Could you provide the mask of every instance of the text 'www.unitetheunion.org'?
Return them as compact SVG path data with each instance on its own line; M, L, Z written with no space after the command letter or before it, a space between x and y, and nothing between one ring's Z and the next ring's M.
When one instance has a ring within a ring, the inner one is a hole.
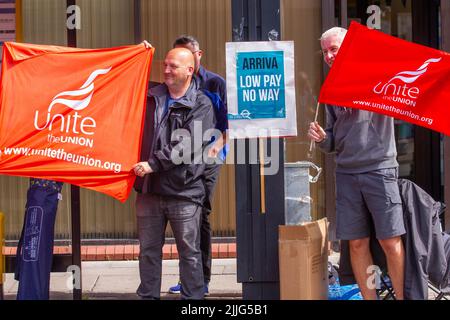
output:
M116 173L121 172L121 164L116 163L92 158L88 155L78 155L68 152L63 149L53 149L49 148L41 149L35 149L27 147L14 147L12 148L4 148L3 153L5 155L13 155L36 156L42 156L46 157L83 165L91 167L101 168L106 170L110 170Z

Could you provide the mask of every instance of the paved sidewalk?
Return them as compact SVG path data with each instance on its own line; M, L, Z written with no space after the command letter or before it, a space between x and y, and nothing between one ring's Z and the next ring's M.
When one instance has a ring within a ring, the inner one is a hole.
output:
M139 277L138 260L133 260L129 261L82 261L82 274L83 299L96 300L133 300L140 299L135 292L140 282ZM211 300L220 299L242 299L242 284L237 283L236 272L236 258L231 259L213 259L212 272L212 277L209 289L211 295L205 298ZM178 260L163 260L161 298L165 300L179 299L181 295L167 293L168 288L177 283L179 277L178 264ZM73 298L72 293L68 286L72 279L70 273L52 273L50 287L50 300L70 300ZM5 300L12 300L16 298L18 282L14 280L12 273L8 273L5 278L4 289ZM337 264L339 260L339 253L334 253L328 258L333 264ZM437 296L431 289L429 292L429 299L433 299Z
M131 260L129 261L82 261L82 281L83 299L118 299L131 300L140 299L135 292L140 282L139 277L138 260ZM212 279L209 287L210 295L206 299L242 299L242 284L237 283L236 268L236 258L226 259L221 259L217 258L212 260ZM180 294L171 294L167 293L168 288L176 284L179 278L178 260L173 259L171 260L163 260L161 295L161 299L176 299L180 298ZM72 279L70 273L52 273L50 284L50 299L55 300L69 300L73 298L72 293L68 286ZM14 273L7 273L4 288L5 299L10 300L16 298L18 286L18 282L14 280ZM334 263L337 263L339 255L335 253L328 259Z
M139 277L138 261L87 261L82 263L82 277L83 299L139 299L135 292L140 282ZM207 299L241 299L242 295L242 285L237 283L236 274L236 259L213 259L212 273L212 277L210 285L210 295ZM167 294L168 287L175 285L178 281L179 276L178 265L178 260L163 260L163 264L161 294L161 299L178 299L180 294ZM50 287L51 294L49 299L56 299L67 300L72 299L72 292L68 287L67 283L71 283L71 275L68 273L52 273ZM7 273L4 288L5 299L15 299L17 294L18 282L14 280L12 273Z

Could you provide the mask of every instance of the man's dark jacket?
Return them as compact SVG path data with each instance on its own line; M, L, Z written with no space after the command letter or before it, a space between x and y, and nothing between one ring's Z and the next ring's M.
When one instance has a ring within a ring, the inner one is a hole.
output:
M163 84L150 89L147 98L147 106L143 136L142 140L140 161L147 161L154 172L147 175L143 178L137 177L134 187L138 193L150 193L184 199L202 205L205 198L204 175L205 164L202 160L202 154L209 140L203 141L203 136L206 130L215 128L216 119L211 100L199 89L197 80L193 79L189 88L184 96L169 107L162 117L160 123L155 122L155 111L160 112L165 109L166 100L169 96L167 85ZM175 164L172 158L172 153L180 154L180 150L189 155L191 163ZM185 133L189 134L192 139L175 139L171 141L172 133L178 129L186 129ZM195 132L195 136L202 133L202 137L194 137L194 123L201 124L202 131ZM194 139L201 139L202 143L194 144Z
M411 181L399 178L398 182L403 205L403 214L405 223L406 233L402 238L405 248L405 264L404 297L411 300L426 300L428 296L428 281L442 290L449 288L449 279L450 267L449 244L443 240L447 238L442 232L439 216L445 207L442 203L436 201L422 189ZM348 241L341 241L341 251L339 271L341 282L345 284L354 283L349 254ZM382 270L386 270L386 263L384 254L378 241L371 239L371 249L374 261Z

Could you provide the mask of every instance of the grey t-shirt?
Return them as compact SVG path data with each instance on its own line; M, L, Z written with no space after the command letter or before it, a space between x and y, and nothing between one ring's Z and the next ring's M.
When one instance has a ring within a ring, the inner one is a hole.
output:
M379 169L399 167L396 159L397 153L395 142L394 129L394 118L371 112L357 109L330 106L326 106L326 132L327 136L325 140L318 144L319 148L326 153L336 152L336 172L345 173L361 173Z

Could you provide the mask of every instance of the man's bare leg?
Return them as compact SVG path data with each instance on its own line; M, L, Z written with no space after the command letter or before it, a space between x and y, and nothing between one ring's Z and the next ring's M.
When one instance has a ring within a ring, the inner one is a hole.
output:
M365 300L376 300L377 298L376 292L375 288L368 288L368 279L371 274L368 274L369 266L373 265L373 261L369 246L370 240L369 238L363 238L361 239L349 240L350 253L352 268L354 274L362 295Z
M379 241L385 253L387 262L389 275L395 292L395 296L397 300L404 300L404 277L405 257L405 253L403 243L400 236L396 237L382 240Z

